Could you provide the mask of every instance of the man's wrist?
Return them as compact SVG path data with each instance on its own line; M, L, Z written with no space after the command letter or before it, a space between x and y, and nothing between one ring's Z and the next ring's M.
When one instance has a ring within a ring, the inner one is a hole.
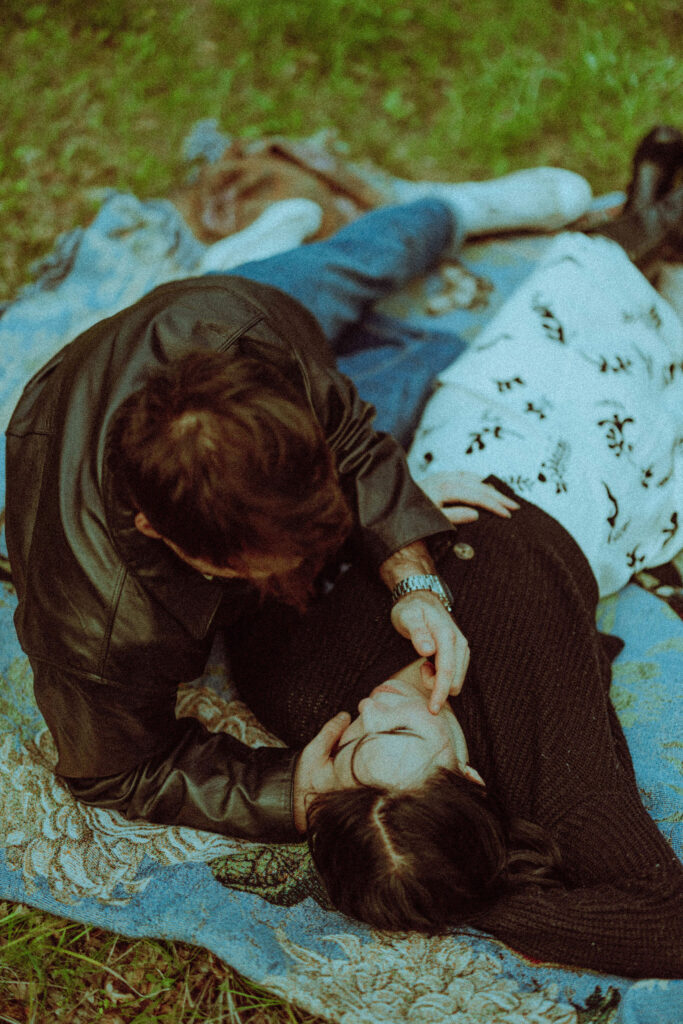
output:
M453 599L452 594L446 583L437 574L417 574L409 576L400 581L391 593L392 605L394 605L404 597L415 592L432 592L444 606L448 612L452 613Z
M420 575L432 575L436 572L434 563L424 542L420 540L400 549L382 563L379 569L380 577L391 592L403 580L411 576Z

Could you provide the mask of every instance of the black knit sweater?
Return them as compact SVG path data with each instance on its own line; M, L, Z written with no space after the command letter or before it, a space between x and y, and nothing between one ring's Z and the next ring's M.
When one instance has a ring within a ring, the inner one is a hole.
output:
M641 804L625 739L608 696L615 640L601 637L594 626L598 589L587 561L569 534L541 510L523 501L521 509L508 521L482 511L478 521L458 528L456 552L450 547L438 566L454 593L454 617L471 645L471 663L463 691L453 704L468 741L471 762L508 813L541 824L557 842L563 856L565 888L530 886L510 893L473 923L530 957L634 977L683 977L683 868ZM303 742L340 707L354 712L358 699L416 655L388 624L388 600L382 586L358 570L349 571L332 593L299 622L283 621L268 634L256 630L242 648L246 659L236 665L248 699L269 725L291 742Z
M563 858L564 890L527 887L506 897L475 923L531 957L585 966L630 976L683 976L683 869L641 803L626 742L608 695L611 676L609 653L616 653L613 643L599 635L594 625L598 591L587 561L564 529L537 508L527 505L506 524L490 515L459 531L458 540L472 545L476 555L467 562L450 555L442 566L456 595L454 616L471 644L471 667L462 695L453 702L468 741L471 761L508 812L541 824L558 843Z

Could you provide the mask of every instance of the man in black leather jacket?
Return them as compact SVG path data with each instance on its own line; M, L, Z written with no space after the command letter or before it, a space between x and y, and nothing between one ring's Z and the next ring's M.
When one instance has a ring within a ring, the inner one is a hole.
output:
M373 430L373 411L336 367L328 343L360 315L367 304L428 268L458 240L453 208L434 198L410 204L374 212L328 241L241 268L237 273L186 280L162 286L125 311L92 327L49 361L28 383L7 430L7 541L19 600L15 627L33 668L36 699L58 747L57 771L79 799L155 822L183 824L233 835L281 841L296 839L293 812L295 771L309 782L327 758L347 720L332 721L300 755L288 749L250 749L227 735L209 733L196 719L175 719L177 684L202 675L216 629L249 614L266 568L252 574L248 557L231 565L197 557L159 528L154 508L136 506L121 480L114 425L122 404L145 388L149 374L180 361L189 353L221 354L224 364L245 356L275 367L290 382L321 431L354 522L349 540L353 561L380 575L394 596L392 622L421 655L435 655L434 710L461 687L468 661L467 643L452 618L427 545L447 538L452 522L411 481L402 450L390 436Z

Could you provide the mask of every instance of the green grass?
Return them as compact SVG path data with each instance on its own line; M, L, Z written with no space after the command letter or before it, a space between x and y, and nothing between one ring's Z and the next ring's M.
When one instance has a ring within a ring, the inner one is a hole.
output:
M57 234L91 219L103 187L113 187L145 197L165 195L184 178L180 144L196 119L214 117L228 134L250 138L273 133L301 136L334 127L353 158L371 158L390 171L407 177L452 179L481 178L547 162L586 174L597 192L625 186L636 141L655 123L683 124L680 0L373 0L79 0L4 0L1 22L0 113L0 299L10 298L27 278L30 262L50 249ZM0 905L0 1021L126 1023L309 1020L248 985L211 955L176 943L128 940L28 910Z
M354 157L370 157L391 171L413 177L479 178L538 163L564 165L585 174L599 191L626 184L632 151L639 137L654 123L682 121L683 70L679 58L682 38L678 0L475 0L315 0L165 0L104 0L100 2L5 0L2 31L0 187L0 298L10 297L26 277L29 262L49 249L56 233L89 220L97 203L97 189L109 185L145 197L164 194L183 177L179 144L196 118L215 117L226 132L251 138L274 132L300 136L334 126Z
M147 939L129 940L99 929L64 921L32 909L0 902L0 1024L92 1024L277 1024L313 1024L319 1019L283 1004L278 998L245 980L207 951L179 943Z

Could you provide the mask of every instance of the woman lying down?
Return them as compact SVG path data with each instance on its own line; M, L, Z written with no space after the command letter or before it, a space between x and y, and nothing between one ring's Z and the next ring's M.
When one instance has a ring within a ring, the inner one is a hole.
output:
M681 976L683 969L683 868L640 801L627 744L609 698L611 662L623 644L595 629L597 599L622 587L636 570L668 561L683 545L683 342L680 321L614 242L567 233L557 238L543 264L502 309L471 351L445 373L423 417L408 460L421 486L458 522L457 539L438 559L438 572L451 591L453 615L470 643L471 661L463 690L435 715L429 709L431 663L411 661L411 646L390 628L382 585L364 581L365 601L347 599L361 566L343 573L317 616L308 614L305 631L285 609L278 628L254 629L251 643L242 635L237 675L248 687L249 703L266 724L291 744L308 743L300 760L295 788L297 819L336 908L380 928L434 931L465 924L482 929L531 957L626 975L657 977ZM282 693L280 678L296 679L296 688ZM356 716L327 723L340 710Z

